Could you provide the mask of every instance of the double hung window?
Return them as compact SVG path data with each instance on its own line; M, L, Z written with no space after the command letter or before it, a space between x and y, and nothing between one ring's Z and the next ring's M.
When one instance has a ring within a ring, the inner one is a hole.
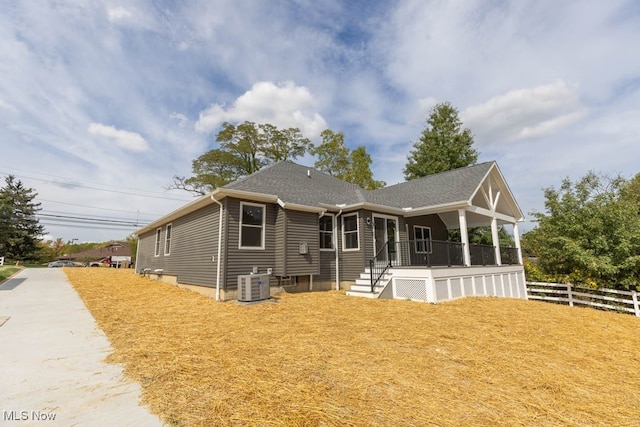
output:
M265 231L265 205L248 203L241 202L240 211L240 226L239 247L242 249L264 249Z
M333 234L333 226L334 218L332 214L326 214L319 219L319 230L320 250L333 250L334 248L333 241L334 243Z
M421 226L414 226L414 237L416 248L416 253L431 253L431 230L429 227Z
M161 235L162 229L160 228L159 227L156 231L155 244L155 250L154 254L156 257L160 256L161 242Z
M343 215L342 218L343 249L344 250L359 250L359 237L358 220L358 216L356 212L355 214Z
M168 224L166 227L165 232L165 242L164 255L169 255L170 253L172 234L172 224Z

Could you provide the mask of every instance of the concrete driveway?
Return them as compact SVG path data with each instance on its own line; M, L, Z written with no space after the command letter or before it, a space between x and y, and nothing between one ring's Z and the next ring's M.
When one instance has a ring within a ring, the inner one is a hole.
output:
M160 420L139 404L140 385L125 379L121 366L104 363L104 358L112 351L110 343L60 269L26 269L0 286L0 426L163 426Z

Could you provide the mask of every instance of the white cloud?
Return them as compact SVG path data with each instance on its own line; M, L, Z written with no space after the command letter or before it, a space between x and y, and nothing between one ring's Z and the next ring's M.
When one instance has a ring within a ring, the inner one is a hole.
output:
M577 122L585 116L586 112L578 96L578 86L574 84L569 84L561 80L557 80L552 83L531 88L513 90L501 95L492 98L482 104L469 107L461 114L465 127L469 127L486 144L508 143L526 139L543 137L554 133Z
M17 112L17 109L13 106L11 104L4 102L1 98L0 100L0 110L6 110L14 112Z
M425 97L417 100L417 108L415 112L412 116L409 121L410 124L415 124L424 123L426 117L428 117L431 110L438 102L437 98L431 97Z
M188 119L186 115L180 113L172 112L169 117L172 119L177 121L179 127L184 128L187 124L189 120Z
M88 132L91 134L108 138L117 144L121 148L131 151L140 152L149 150L149 146L145 139L138 133L121 130L119 130L112 126L108 126L98 123L91 123L88 128Z
M319 135L327 126L326 121L316 110L316 101L308 89L303 86L298 86L293 82L289 81L278 85L268 81L254 83L251 89L236 99L232 105L226 109L224 105L213 104L201 113L195 127L198 132L209 132L215 129L224 122L241 122L247 120L259 123L270 123L279 127L298 127L304 135L310 137Z
M110 21L115 22L121 21L131 17L132 13L128 10L120 6L119 7L113 8L109 8L107 11L108 17Z

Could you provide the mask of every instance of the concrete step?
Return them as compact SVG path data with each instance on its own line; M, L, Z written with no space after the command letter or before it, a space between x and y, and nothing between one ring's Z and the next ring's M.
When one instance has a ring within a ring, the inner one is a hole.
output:
M380 281L389 279L392 277L392 273L388 272L385 272L381 277ZM370 281L370 273L366 272L362 272L359 278L361 279L365 279Z
M358 292L371 292L371 288L370 284L359 284L355 283L357 284L352 285L350 289L351 290ZM374 288L374 292L380 293L384 288L384 285L376 285Z
M377 299L379 296L381 294L377 292L363 291L354 290L350 290L346 292L346 295L351 296L362 297L372 299Z

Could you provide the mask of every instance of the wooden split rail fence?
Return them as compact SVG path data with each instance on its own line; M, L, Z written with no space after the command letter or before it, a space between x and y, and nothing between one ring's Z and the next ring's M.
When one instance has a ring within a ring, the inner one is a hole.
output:
M527 288L528 299L533 300L539 300L557 303L564 303L570 306L579 305L584 305L602 309L635 314L635 316L640 317L640 309L637 291L626 291L602 288L598 289L577 286L569 284L546 283L540 282L526 282Z

